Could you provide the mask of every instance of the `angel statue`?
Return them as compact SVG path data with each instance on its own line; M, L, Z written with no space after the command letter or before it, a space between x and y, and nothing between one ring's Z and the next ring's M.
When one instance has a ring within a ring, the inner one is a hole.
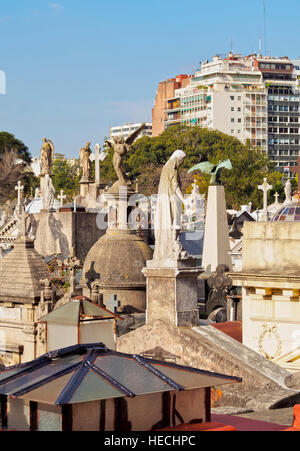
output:
M54 155L54 147L53 143L50 139L44 138L43 139L43 145L40 152L41 173L41 175L45 175L48 174L50 175L51 171L51 166Z
M208 161L197 164L188 170L188 174L189 173L195 170L199 170L204 173L209 174L211 177L210 181L210 185L221 185L220 175L223 168L230 170L232 169L231 161L228 159L221 162L220 161L218 165L213 164Z
M122 136L118 136L113 138L113 143L106 140L105 142L108 146L114 150L113 162L114 168L116 172L121 186L126 186L130 184L122 164L124 156L128 153L130 147L141 132L145 127L145 123L144 123L126 138Z

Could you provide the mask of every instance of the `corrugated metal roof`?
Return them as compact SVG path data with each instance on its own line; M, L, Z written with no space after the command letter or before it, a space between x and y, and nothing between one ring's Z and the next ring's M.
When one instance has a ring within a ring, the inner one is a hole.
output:
M110 350L101 343L94 344L82 344L51 352L31 362L8 368L0 373L0 394L12 396L18 398L55 405L73 404L122 397L134 397L138 395L162 392L174 390L185 390L241 382L241 378L212 373L207 371L181 366L176 364L148 359L138 355L125 354Z

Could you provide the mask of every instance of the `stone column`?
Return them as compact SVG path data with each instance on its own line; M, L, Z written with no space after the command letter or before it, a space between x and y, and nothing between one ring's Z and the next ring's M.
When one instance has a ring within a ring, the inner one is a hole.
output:
M127 186L120 186L119 190L118 205L118 229L121 230L129 230L128 223L127 211L128 207L128 191Z

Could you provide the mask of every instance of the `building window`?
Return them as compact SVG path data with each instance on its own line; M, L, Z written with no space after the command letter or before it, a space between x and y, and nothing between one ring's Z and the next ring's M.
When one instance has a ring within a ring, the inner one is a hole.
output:
M231 118L231 123L234 123L235 121L235 119L233 118Z

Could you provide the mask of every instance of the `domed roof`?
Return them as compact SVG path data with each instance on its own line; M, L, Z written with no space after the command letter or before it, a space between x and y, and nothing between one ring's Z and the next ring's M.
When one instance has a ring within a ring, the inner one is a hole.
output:
M26 213L31 214L40 213L40 212L43 208L43 202L42 198L37 198L33 200L26 206L25 212L26 210ZM56 209L60 208L61 204L60 203L57 199L54 199L54 201L53 208Z
M128 230L107 230L106 234L96 242L89 252L85 260L83 268L83 277L84 281L88 286L95 280L99 280L99 286L115 288L135 288L145 286L146 282L142 270L146 265L146 261L153 259L153 251L134 231Z
M295 222L300 221L300 203L298 202L293 202L288 204L287 204L280 208L278 212L273 217L272 221L276 221Z

